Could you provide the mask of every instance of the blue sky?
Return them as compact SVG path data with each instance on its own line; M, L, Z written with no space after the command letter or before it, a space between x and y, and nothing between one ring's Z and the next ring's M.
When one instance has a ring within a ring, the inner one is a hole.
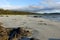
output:
M16 6L20 5L18 6L24 6L33 5L37 5L38 2L39 4L39 0L8 0L8 2L12 5L18 5Z
M0 0L0 4L2 5L9 6L7 5L14 6L24 6L35 5L39 5L37 3L41 2L39 1L41 0Z
M26 9L34 11L35 9L35 12L37 8L38 11L36 12L60 12L60 0L0 0L0 8L9 9L19 9L17 8L22 9L28 8Z

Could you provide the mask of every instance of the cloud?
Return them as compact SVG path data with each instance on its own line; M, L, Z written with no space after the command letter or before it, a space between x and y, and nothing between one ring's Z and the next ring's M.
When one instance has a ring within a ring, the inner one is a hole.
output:
M20 8L22 6L11 5L9 1L7 0L0 0L0 8L7 9L13 9Z
M39 3L36 3L39 5L30 5L23 7L21 6L11 5L9 1L7 0L0 0L0 8L9 9L18 9L25 10L33 12L59 12L60 10L60 1L52 0L43 0Z
M60 1L52 0L42 0L44 1L40 2L38 6L33 6L33 5L29 7L35 10L32 11L37 12L43 12L41 13L45 12L49 12L47 13L52 12L60 12ZM40 5L41 4L43 5Z
M29 11L32 12L43 12L41 13L46 12L59 12L60 10L60 2L56 2L56 0L44 0L39 3L36 3L40 5L30 5L23 8L23 10ZM41 4L42 4L42 5L41 6Z
M7 7L11 6L9 2L6 0L0 0L0 7Z
M8 6L2 8L5 9L12 9L10 10L16 9L14 10L19 9L23 8L20 6L16 6L12 5L14 6L10 6L6 7Z

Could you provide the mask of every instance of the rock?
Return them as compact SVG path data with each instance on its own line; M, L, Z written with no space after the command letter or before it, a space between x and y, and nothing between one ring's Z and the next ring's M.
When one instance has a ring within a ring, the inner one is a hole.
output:
M24 37L18 40L40 40L38 39L32 38Z
M1 26L0 27L0 40L7 40L8 38L7 32L5 28Z
M31 32L29 30L25 30L25 29L18 27L20 28L15 28L11 30L10 29L9 38L8 40L12 39L15 40L13 39L18 39L22 37L26 37L31 36Z
M22 27L16 28L3 28L5 27L1 26L2 24L1 22L0 27L0 40L17 40L22 38L23 37L27 37L27 38L31 36L32 35L32 31L27 30L29 29L20 28Z

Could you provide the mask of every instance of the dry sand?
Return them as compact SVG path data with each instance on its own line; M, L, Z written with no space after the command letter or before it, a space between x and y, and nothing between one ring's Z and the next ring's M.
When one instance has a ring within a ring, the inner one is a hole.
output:
M56 22L51 20L40 18L27 17L26 15L22 16L23 15L18 15L14 16L12 15L8 17L3 16L5 17L0 17L0 22L2 22L4 27L8 28L19 27L24 27L31 28L32 31L33 29L33 33L32 37L39 38L37 39L44 40L48 40L50 38L54 38L59 39L60 37L60 22Z

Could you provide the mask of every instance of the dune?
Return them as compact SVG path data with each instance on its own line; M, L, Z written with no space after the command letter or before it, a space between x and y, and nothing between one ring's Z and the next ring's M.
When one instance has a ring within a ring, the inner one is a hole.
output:
M42 18L37 18L29 17L26 15L22 16L24 15L17 15L13 16L15 15L9 15L11 16L7 15L9 16L7 17L3 16L5 17L0 17L0 22L4 23L3 24L2 26L6 27L7 28L11 28L20 27L24 27L29 29L33 31L32 36L32 37L37 38L41 40L49 40L47 39L52 38L59 39L60 37L60 22L57 22L50 20Z

